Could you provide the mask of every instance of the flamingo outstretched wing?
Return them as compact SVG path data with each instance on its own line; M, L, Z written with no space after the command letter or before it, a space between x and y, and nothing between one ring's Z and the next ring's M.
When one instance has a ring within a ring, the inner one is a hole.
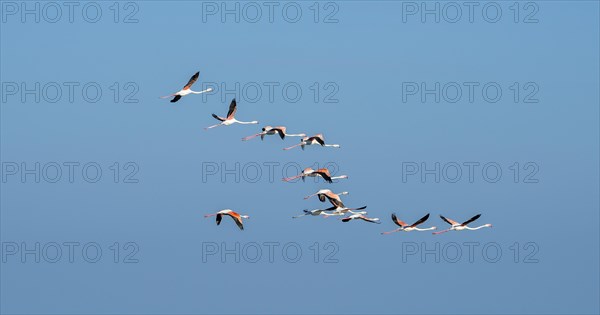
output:
M321 146L325 145L324 139L323 139L322 135L316 135L314 136L313 136L308 139L307 138L307 142L309 142L313 140L318 142Z
M196 72L190 79L186 85L185 85L183 89L185 90L190 89L193 84L198 80L199 76L199 72Z
M182 96L180 95L175 95L173 99L169 101L172 103L176 102L181 99Z
M403 227L407 226L407 223L397 218L396 214L394 213L392 213L391 218L392 216L392 221L397 225L401 227Z
M468 220L462 223L461 225L465 226L466 225L478 219L481 215L482 214L478 214Z
M235 114L237 107L236 100L235 98L231 101L227 115L227 118L233 118Z
M329 183L330 183L334 182L332 180L329 172L328 169L324 168L321 169L318 169L318 170L314 172L317 173L322 176L325 181Z
M227 120L226 119L219 116L213 113L212 116L213 117L218 120L223 122L223 121Z
M411 227L415 227L423 223L428 219L430 214L429 213L411 225Z
M446 222L451 225L459 225L459 223L453 220L447 218L441 215L440 214L440 218Z
M272 129L275 130L279 135L281 139L285 139L285 127L277 127Z
M234 220L236 224L240 229L240 230L244 230L242 219L239 213L232 211L226 214L228 215Z
M364 216L360 216L359 218L367 222L373 223L380 224L379 220L375 220L374 218L369 218Z

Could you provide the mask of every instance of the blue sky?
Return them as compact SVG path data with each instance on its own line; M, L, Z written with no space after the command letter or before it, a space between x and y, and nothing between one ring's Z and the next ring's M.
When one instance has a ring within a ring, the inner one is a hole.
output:
M0 311L7 313L430 313L598 313L599 276L599 163L599 48L598 2L588 1L546 1L520 5L516 23L513 2L496 2L503 12L493 24L493 6L484 17L477 5L471 24L464 3L457 23L449 23L454 8L440 3L440 23L406 13L407 3L361 1L321 3L316 23L314 2L299 2L274 8L274 20L270 24L265 3L241 3L238 24L230 14L225 21L205 11L222 2L148 1L120 5L116 24L112 2L97 2L103 14L92 24L94 5L84 17L77 6L70 24L65 6L54 24L53 8L40 3L40 23L31 14L23 19L3 2L0 55L2 88L1 127L2 188L0 201L2 253ZM370 216L382 218L382 225L309 217L293 220L291 216L325 205L303 197L322 188L351 192L343 201L352 208L367 204ZM395 227L389 218L392 211L407 222L432 213L427 224L445 228L439 213L459 221L483 213L475 225L493 223L494 228L434 236L427 232L379 235ZM338 149L308 147L306 151L282 151L283 147L296 143L298 138L243 141L239 138L258 132L261 125L287 125L289 132L323 133L327 141L343 145ZM330 184L312 181L283 184L278 178L295 173L296 168L330 163L349 179ZM239 82L237 119L260 121L260 125L222 127L204 132L203 128L216 122L209 114L224 115L233 96L222 91ZM177 91L196 70L201 72L196 91L211 83L220 89L205 97L192 94L173 104L157 97ZM228 219L219 226L202 216L226 207L251 216L243 233ZM34 248L36 242L48 250L36 264L33 254L12 253L14 243ZM403 86L433 87L440 83L440 103L432 95L408 94ZM80 249L91 242L103 251L96 264L85 261ZM503 172L495 184L480 173L484 165L491 163ZM221 250L234 248L236 243L248 250L237 263L233 254L220 259ZM299 262L281 253L284 246L303 250ZM421 181L422 166L432 170L438 162L439 183L429 174ZM21 180L23 166L33 170L38 161L39 184L31 174ZM80 243L71 264L64 242ZM39 83L40 102L22 92L23 87L33 89ZM63 255L51 264L54 242L62 247ZM479 242L471 263L466 252L470 242ZM497 102L493 90L483 97L483 86L501 87ZM439 247L440 262L421 250ZM48 182L56 164L62 172L56 183ZM478 163L472 183L467 174L469 162ZM72 184L67 176L69 162L77 163ZM461 97L453 104L442 97L453 98L456 86L461 87ZM273 261L269 261L266 244L276 243ZM256 4L263 8L256 24L251 22ZM461 166L461 177L452 183L454 165ZM408 164L421 168L416 175L406 175ZM256 243L263 253L255 263L252 259ZM125 263L127 254L135 250L136 263ZM462 257L453 263L455 245L462 249ZM99 167L103 175L94 183L88 182ZM300 7L302 14L294 24L292 10ZM207 174L207 165L220 166L215 175ZM473 103L468 100L468 84L474 85ZM119 256L115 264L113 243L119 242ZM274 165L274 180L269 179L267 165ZM496 263L492 256L496 248L503 251ZM68 85L74 86L73 102L69 101ZM216 243L219 255L206 254ZM413 245L420 251L412 256L406 253ZM319 248L318 263L314 262L315 242ZM103 92L94 103L96 86ZM273 86L273 100L269 99L268 86ZM88 178L80 173L87 164ZM261 176L252 175L258 164Z

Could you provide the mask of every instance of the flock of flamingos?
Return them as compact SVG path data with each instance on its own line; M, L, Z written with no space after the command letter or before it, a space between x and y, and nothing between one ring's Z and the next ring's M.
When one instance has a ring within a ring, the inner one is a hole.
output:
M332 206L325 209L304 210L303 214L292 217L297 218L309 215L326 217L333 216L346 216L339 219L343 222L348 222L354 220L361 220L372 223L381 223L379 218L373 218L367 217L366 206L355 208L347 208L339 196L348 194L348 192L334 193L328 189L322 189L303 199L308 199L316 195L321 202L329 201ZM283 149L289 150L299 146L304 150L305 146L316 145L327 147L340 148L339 144L326 144L322 133L310 137L305 134L288 134L285 126L266 126L258 133L241 139L245 141L260 136L262 141L266 135L278 135L282 140L286 137L301 137L300 143ZM412 224L408 224L398 218L393 212L391 218L398 228L380 234L388 234L401 231L407 232L416 231L426 231L435 230L436 226L421 228L417 227L426 222L430 215L429 213ZM258 121L240 121L235 118L237 107L236 100L232 99L227 115L223 117L213 114L212 115L219 123L205 128L206 130L221 126L228 126L234 124L258 124ZM319 177L330 184L337 179L347 179L346 175L332 177L327 168L316 169L306 168L299 175L282 179L287 182L299 178L303 180L307 177ZM469 227L468 224L478 219L482 214L478 214L461 223L440 215L441 219L451 226L447 229L432 234L440 234L451 231L475 230L493 226L489 223L476 227ZM211 88L201 91L195 91L191 90L192 85L198 80L199 72L196 72L181 90L173 94L161 97L162 98L172 98L170 102L177 102L184 96L191 94L200 94L212 91ZM216 216L216 224L220 226L223 216L230 216L240 229L244 229L243 220L250 216L240 214L230 209L224 209L212 214L205 215L205 217Z

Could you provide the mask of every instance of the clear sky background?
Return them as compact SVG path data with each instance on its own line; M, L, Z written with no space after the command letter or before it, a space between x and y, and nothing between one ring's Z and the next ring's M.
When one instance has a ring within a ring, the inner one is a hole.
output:
M117 24L110 3L98 2L104 13L97 24L84 21L78 8L71 24L65 8L57 23L22 21L19 15L7 15L1 24L1 157L5 179L1 186L1 237L3 253L0 282L1 313L436 313L599 313L599 7L596 1L539 1L535 8L522 5L517 24L510 2L498 2L503 12L497 24L485 21L478 6L471 24L465 6L457 24L409 15L404 23L402 2L335 1L333 8L320 3L319 23L314 23L314 2L299 2L303 14L298 23L284 21L280 6L275 8L274 22L269 24L266 6L257 24L243 20L255 18L251 10L236 23L230 15L223 24L219 15L206 16L200 1L144 1L127 8L123 2ZM262 124L202 129L216 122L209 114L225 115L232 95L187 96L174 105L157 97L177 91L196 70L202 72L196 90L208 81L232 87L255 82L264 88L256 103L251 89L237 96L239 120L259 120ZM326 205L303 197L323 187L351 193L343 199L348 206L368 205L369 216L382 218L382 225L309 217L293 220L291 216ZM7 174L6 166L24 163L33 169L34 163L97 162L104 174L96 184L83 180L80 166L71 184L65 166L57 184ZM388 216L394 211L407 222L432 213L427 224L445 228L439 213L460 221L482 212L476 224L493 223L494 228L432 236L429 232L379 235L395 227ZM98 243L104 252L97 264L84 261L79 247L71 264L65 251L56 263L8 254L10 244L26 244L30 249L37 243ZM103 93L98 103L85 102L79 89L70 103L65 87L57 103L11 95L4 88L16 86L68 82L97 82ZM324 133L327 141L343 145L341 149L307 147L306 151L282 151L298 138L239 141L266 125L286 125L290 132ZM428 83L479 82L472 104L465 90L457 103L411 95L403 102L403 82ZM466 166L457 184L428 175L424 184L418 174L402 180L404 162L436 164L479 162L473 182L469 183ZM281 183L285 163L304 166L334 162L338 173L350 178L330 185L315 181ZM252 243L280 242L270 263L266 247L257 263L216 255L203 257L203 244L214 243L232 248L237 241L242 246ZM202 167L212 163L231 168L278 161L272 182L265 166L256 182L206 174ZM226 207L251 216L243 233L227 218L220 226L202 216ZM117 264L109 247L116 242L138 244L137 263L123 263L128 249L121 249ZM451 248L437 263L434 256L406 255L407 245L434 247ZM481 85L496 81L503 90L499 101L491 104L481 97ZM481 175L481 166L491 162L501 165L502 178L489 184ZM291 81L302 87L302 96L295 104L282 97L280 88ZM282 257L282 246L294 242L303 250L301 259L293 264ZM503 249L497 263L487 262L481 249L487 243ZM137 183L123 183L126 162L138 164ZM524 103L526 82L535 82L537 103ZM323 103L328 81L337 86L336 103ZM337 263L324 263L327 242L335 243ZM525 183L527 162L537 164L536 183ZM136 103L124 103L127 82L134 82ZM480 242L470 263L464 242ZM462 246L462 257L453 263L452 243ZM272 103L264 82L278 82ZM120 162L119 183L114 183L110 166ZM510 85L520 82L519 102L514 101ZM137 23L121 23L135 7ZM317 241L321 250L316 264L310 247ZM117 81L121 92L116 103L110 88ZM517 162L521 170L516 184L510 166ZM321 23L335 8L337 23ZM316 81L321 88L317 102L310 88ZM513 243L519 243L519 256L515 263Z

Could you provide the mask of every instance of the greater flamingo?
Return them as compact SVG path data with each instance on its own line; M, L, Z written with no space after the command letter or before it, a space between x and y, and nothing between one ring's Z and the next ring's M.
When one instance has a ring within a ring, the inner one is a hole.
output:
M344 205L342 201L341 200L340 195L346 195L349 193L347 192L343 192L336 194L331 191L332 190L326 189L322 189L317 192L308 196L304 197L304 199L308 199L316 195L321 202L326 202L324 201L329 200L332 205L340 207L344 207Z
M292 218L299 218L308 215L316 216L320 215L325 211L329 211L326 209L320 209L308 210L306 209L302 211L305 213L297 216L293 216Z
M360 211L356 212L356 210L362 210L367 208L367 206L359 207L360 208L356 208L338 207L334 206L327 209L326 210L332 212L325 212L321 214L326 217L333 216L339 216L344 215L348 213L355 214L367 214L367 212L365 211Z
M492 227L492 224L486 224L473 228L467 226L467 223L468 224L478 219L481 215L482 214L478 214L463 223L459 223L453 220L447 218L441 215L440 216L444 221L451 225L452 226L448 229L441 231L437 232L433 232L434 235L441 234L449 231L456 230L454 231L471 230L477 230L482 228L491 227Z
M347 213L358 214L367 214L367 211L362 211L354 212L357 210L362 210L368 208L365 206L358 208L354 208L338 207L334 206L326 209L303 210L305 213L291 218L297 218L309 215L315 216L322 215L325 217L332 216L338 216L343 215ZM327 213L330 212L332 213Z
M309 167L309 168L304 169L302 173L298 175L290 177L284 178L282 180L288 182L297 178L302 178L303 182L305 179L305 177L315 177L319 176L323 178L326 182L331 183L334 181L332 180L341 179L345 179L349 177L347 175L343 175L334 177L331 177L331 176L328 169L327 168L323 168L315 170Z
M358 220L356 219L362 220L367 222L380 224L381 223L379 218L369 218L360 213L356 213L344 218L341 218L341 221L344 222L348 222L352 220Z
M163 98L169 98L174 96L174 97L170 102L174 103L178 101L182 97L191 94L201 94L206 92L210 92L214 89L210 88L202 91L195 91L191 90L191 86L196 82L199 76L199 72L196 72L190 79L186 85L179 91L173 94L165 96L160 97Z
M387 232L383 232L380 234L389 234L400 231L408 232L413 231L422 231L435 230L436 228L435 226L427 228L422 229L416 227L428 220L430 214L429 213L411 225L409 225L403 221L397 218L396 214L392 213L391 217L393 222L400 227L400 228Z
M263 140L265 135L272 135L279 134L279 135L281 139L285 139L286 136L291 137L304 137L307 135L303 133L297 134L288 134L286 131L286 127L284 126L276 126L274 127L270 126L266 126L262 128L262 132L249 136L242 138L242 141L246 141L256 137L259 136L261 137L261 140Z
M295 147L300 146L304 151L304 147L308 145L316 145L316 144L320 145L324 147L329 147L340 148L340 145L336 144L326 144L324 140L324 138L322 134L317 134L317 135L309 137L305 137L301 139L299 144L294 145L290 147L285 148L282 150L289 150Z
M220 225L223 215L227 215L231 217L235 222L240 229L240 230L244 230L242 219L247 219L250 217L247 215L240 215L240 214L229 209L219 210L221 211L212 214L208 214L204 216L206 218L214 216L216 216L216 221L217 225Z
M236 101L234 98L230 104L229 109L226 118L220 117L213 113L212 116L216 119L222 122L205 128L205 130L213 128L220 126L226 126L231 125L235 123L242 124L258 124L258 121L254 121L246 122L236 120L235 117L234 118L237 108Z

